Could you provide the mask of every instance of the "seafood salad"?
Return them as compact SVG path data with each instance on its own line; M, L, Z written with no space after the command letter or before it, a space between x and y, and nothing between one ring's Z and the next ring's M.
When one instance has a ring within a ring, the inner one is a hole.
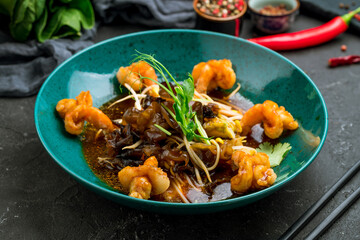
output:
M138 53L129 66L121 66L115 74L122 92L119 97L104 104L100 109L93 107L92 97L89 91L83 91L74 99L61 99L56 106L59 117L63 119L65 128L69 134L81 136L84 155L90 167L96 175L114 189L135 198L160 201L189 203L215 201L239 196L269 187L276 181L277 176L272 167L279 164L291 147L277 142L284 132L288 134L297 129L299 124L285 108L270 100L256 104L249 108L243 106L235 100L239 95L240 84L236 84L236 75L230 59L213 60L198 63L185 79L177 79L152 55ZM279 157L275 160L263 150L262 143L268 148L276 144ZM260 129L262 137L260 141L253 138L252 133L255 128Z

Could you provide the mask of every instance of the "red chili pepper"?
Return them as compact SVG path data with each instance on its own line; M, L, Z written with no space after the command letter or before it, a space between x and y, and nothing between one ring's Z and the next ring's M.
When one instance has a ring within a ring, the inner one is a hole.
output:
M356 14L355 17L356 20L360 21L360 14Z
M335 67L344 65L348 65L360 62L360 56L358 55L349 55L351 56L346 56L340 57L330 58L328 62L329 66L331 67Z
M261 45L269 48L273 50L287 50L304 48L321 44L326 42L334 38L340 34L346 31L352 18L356 14L360 12L360 7L356 9L356 10L342 16L336 17L330 21L320 26L313 28L291 33L286 33L256 38L248 39L250 41Z

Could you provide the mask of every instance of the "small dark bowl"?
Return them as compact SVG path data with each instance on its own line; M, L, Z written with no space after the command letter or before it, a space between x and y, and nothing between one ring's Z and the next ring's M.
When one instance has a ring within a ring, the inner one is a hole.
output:
M242 11L238 14L233 16L226 17L226 18L211 16L204 13L200 11L197 7L198 0L194 0L193 3L193 7L195 11L197 14L196 25L196 29L206 30L228 34L236 36L239 36L241 32L241 29L243 21L242 19L247 10L247 4L245 0Z
M294 22L300 6L299 0L248 0L248 6L252 21L256 28L265 33L270 34L274 34L281 33L286 31L290 28L292 23ZM267 5L271 5L276 6L280 4L285 4L288 11L287 13L279 15L267 15L259 13L260 9L261 9Z

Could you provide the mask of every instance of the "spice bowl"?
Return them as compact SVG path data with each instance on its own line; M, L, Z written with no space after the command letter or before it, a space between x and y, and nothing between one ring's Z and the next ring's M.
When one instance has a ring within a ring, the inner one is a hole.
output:
M265 33L270 34L274 34L281 33L286 31L290 28L292 23L294 22L300 6L299 0L248 0L248 6L251 18L251 20L257 29Z
M196 28L199 29L224 33L236 36L240 35L243 20L242 19L247 10L247 4L245 0L193 0L193 7L197 15L196 24Z

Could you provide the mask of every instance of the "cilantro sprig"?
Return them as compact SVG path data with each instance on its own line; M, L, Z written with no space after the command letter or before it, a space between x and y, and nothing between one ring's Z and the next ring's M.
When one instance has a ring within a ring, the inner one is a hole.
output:
M196 112L193 112L189 104L192 100L194 95L195 90L193 77L189 72L188 78L183 81L182 85L180 85L167 69L157 60L152 55L141 53L137 51L136 57L134 58L132 62L142 61L146 62L157 71L165 82L165 84L160 83L152 78L141 76L142 79L148 79L156 83L169 94L174 101L173 107L174 113L168 108L164 105L162 105L165 109L177 122L186 138L190 141L194 139L198 140L202 140L206 143L210 145L209 139L206 133L198 119L197 120ZM174 92L169 81L168 76L175 85ZM199 134L196 133L198 130Z
M268 142L263 142L265 143L260 144L258 148L256 149L258 152L262 152L267 154L269 156L270 166L270 167L274 167L279 165L286 156L287 154L291 149L291 145L288 143L279 143L274 146L272 145Z

